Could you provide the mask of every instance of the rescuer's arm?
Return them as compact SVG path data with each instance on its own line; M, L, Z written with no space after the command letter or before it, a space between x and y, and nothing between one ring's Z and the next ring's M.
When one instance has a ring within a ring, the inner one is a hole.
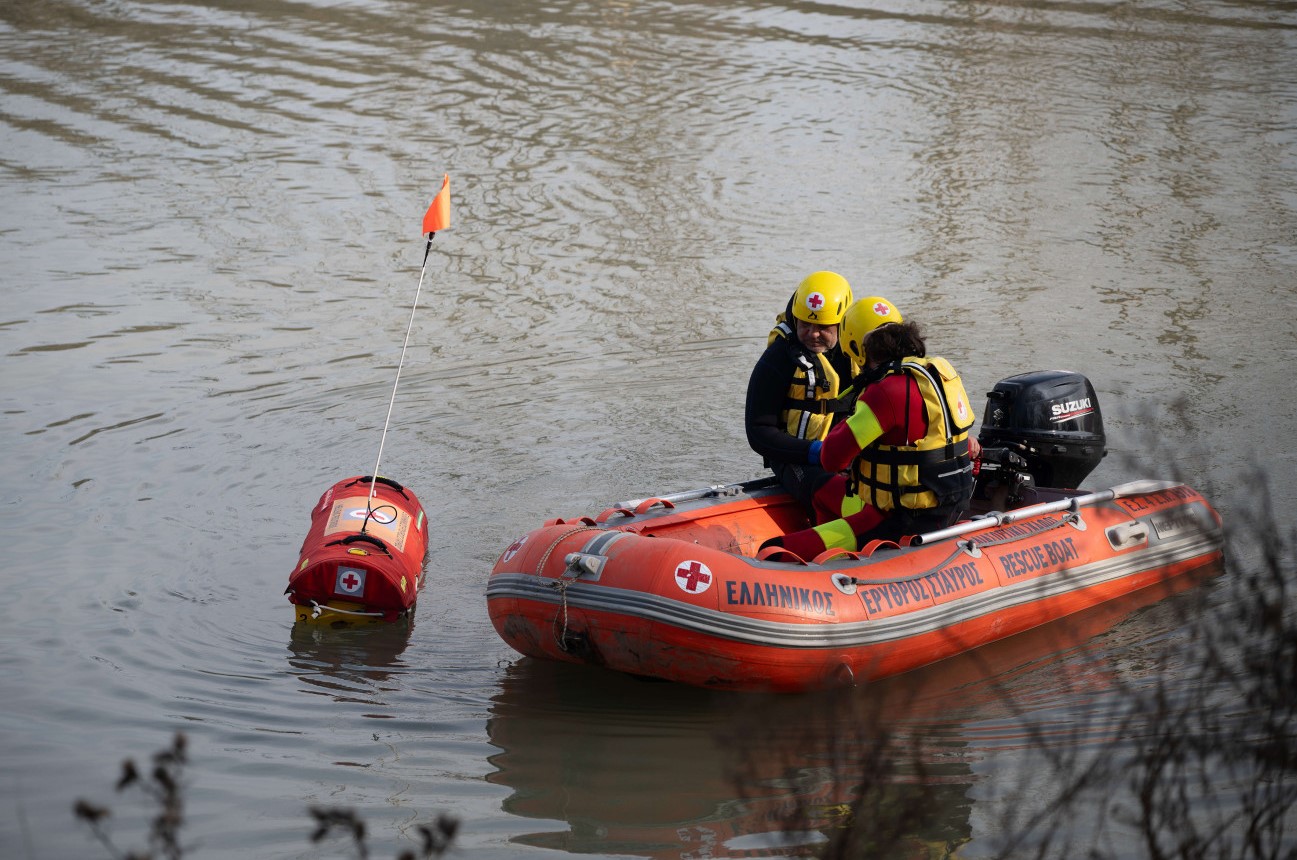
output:
M793 436L786 431L781 416L795 370L790 360L785 360L786 350L781 354L777 344L765 352L754 368L748 384L745 406L745 428L750 447L770 462L810 463L811 441Z
M834 427L828 434L820 450L820 461L823 468L828 471L840 471L848 467L862 449L882 435L883 430L873 410L862 400L857 400L854 413L844 422Z
M820 452L821 465L828 471L841 471L849 466L859 452L892 430L905 428L905 419L897 405L905 403L905 386L910 384L906 375L888 377L867 387L856 402L854 412L842 423L834 427L826 438Z

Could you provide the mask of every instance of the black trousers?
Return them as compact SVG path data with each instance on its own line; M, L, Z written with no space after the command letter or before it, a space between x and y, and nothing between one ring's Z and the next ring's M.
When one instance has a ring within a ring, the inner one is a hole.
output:
M783 488L798 501L808 518L813 522L816 514L812 500L815 493L836 474L829 472L817 465L785 463L772 463L771 468Z

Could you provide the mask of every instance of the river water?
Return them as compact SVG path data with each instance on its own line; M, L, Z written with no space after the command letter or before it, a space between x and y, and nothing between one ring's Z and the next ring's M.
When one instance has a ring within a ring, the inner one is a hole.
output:
M955 359L975 399L1009 374L1052 367L1083 371L1097 388L1113 450L1084 486L1177 474L1212 497L1228 523L1254 522L1263 481L1285 530L1297 499L1297 312L1297 7L1287 2L1089 2L478 0L6 0L0 7L0 329L5 621L0 679L0 854L31 859L106 855L70 813L79 796L110 805L123 847L143 847L139 804L112 791L123 757L146 758L185 732L187 857L314 857L308 806L349 807L368 820L372 856L392 856L441 812L461 819L460 857L758 856L813 849L825 837L813 831L770 846L793 801L830 808L853 797L845 771L802 759L831 741L858 755L842 695L763 702L521 661L495 634L485 611L484 580L501 549L546 518L596 513L616 501L760 475L742 432L743 388L774 316L803 275L827 267L924 323L932 351ZM888 725L923 726L926 767L891 782L927 791L931 815L907 835L903 856L987 856L1005 845L1004 812L1023 785L1023 725L1069 728L1082 751L1114 729L1093 717L1116 672L1142 678L1141 647L1179 635L1182 619L1166 606L1089 618L1075 639L1031 635L893 685L924 700ZM416 293L418 298L380 469L419 493L431 522L428 579L411 629L346 636L295 631L283 591L318 495L336 480L373 470ZM451 175L453 225L434 239L423 282L420 220L444 173ZM1098 803L1092 810L1118 845L1137 843ZM1124 655L1102 672L1081 653Z

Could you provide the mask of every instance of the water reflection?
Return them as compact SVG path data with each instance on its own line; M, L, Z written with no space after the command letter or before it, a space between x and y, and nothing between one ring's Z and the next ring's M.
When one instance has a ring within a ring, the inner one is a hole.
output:
M875 856L944 856L973 839L973 800L970 791L988 758L1039 744L1096 744L1108 740L1113 724L1108 694L1119 687L1107 650L1146 638L1149 626L1129 617L1138 609L1168 596L1157 586L916 672L862 688L810 695L769 697L710 692L674 684L649 682L589 668L524 659L510 666L492 703L486 731L497 749L488 781L514 790L502 805L506 813L552 825L513 837L515 843L579 853L620 853L658 858L812 856L850 827L869 834L864 846ZM1023 725L1023 708L1033 712L1032 725ZM1091 720L1075 719L1089 702Z
M399 692L402 686L393 679L405 673L407 666L402 656L410 641L414 623L412 619L404 623L340 630L327 629L305 624L293 624L288 646L290 671L302 681L302 692L328 697L337 702L348 702L385 707L387 695Z
M895 837L910 851L933 845L956 846L968 840L970 802L965 795L971 772L963 756L942 752L943 762L925 765L926 783L918 783L914 769L872 769L887 741L869 733L843 733L837 718L854 705L848 694L770 698L710 693L677 685L646 682L577 667L523 660L510 668L487 724L489 739L502 751L489 759L495 770L487 779L514 789L502 808L513 816L557 822L560 829L540 830L513 838L516 843L580 853L623 853L657 858L815 856L842 826L864 811L856 804L863 783L873 783L872 803L889 808L924 808L922 828Z
M791 773L782 764L793 755L771 756L772 770L741 799L736 799L729 773L733 764L716 740L730 733L733 713L744 700L672 684L647 682L578 667L523 660L509 668L486 725L490 743L502 750L488 759L495 769L487 780L514 789L502 806L506 812L523 818L554 821L566 829L548 829L513 837L516 843L580 853L623 853L660 858L764 856L777 845L779 854L803 856L825 840L820 833L803 834L795 845L779 838L780 826L801 803L828 810L850 801L829 768L809 764Z

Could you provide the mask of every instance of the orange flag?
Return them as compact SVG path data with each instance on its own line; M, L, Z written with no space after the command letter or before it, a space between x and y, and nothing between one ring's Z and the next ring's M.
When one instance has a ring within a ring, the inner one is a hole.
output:
M431 233L450 228L450 202L449 175L445 174L441 188L434 198L423 219L423 233Z

